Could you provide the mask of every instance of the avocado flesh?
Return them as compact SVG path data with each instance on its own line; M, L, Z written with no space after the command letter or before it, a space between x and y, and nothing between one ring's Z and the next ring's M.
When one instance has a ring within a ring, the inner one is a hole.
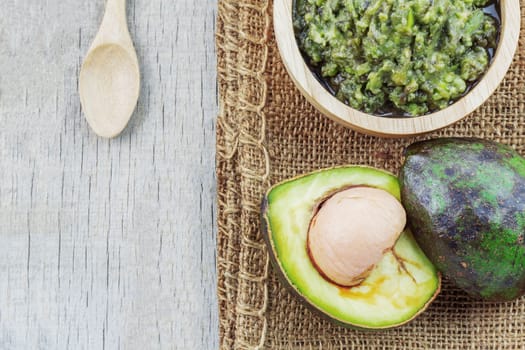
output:
M410 226L418 243L438 269L457 286L476 298L498 301L512 300L525 293L525 159L509 147L486 140L466 138L447 138L419 142L407 147L406 159L401 171L402 200L408 215Z
M310 222L318 204L339 190L354 186L367 186L383 189L399 199L400 193L397 178L391 174L372 168L354 166L324 170L291 180L276 186L270 190L266 198L266 209L263 214L267 227L267 238L276 264L284 276L287 282L301 297L308 304L332 319L344 325L372 329L388 328L400 325L410 320L425 309L439 291L440 278L435 268L416 244L411 234L407 230L402 234L393 249L385 254L382 259L373 269L370 274L360 285L352 287L341 287L325 279L312 263L307 251L307 236Z

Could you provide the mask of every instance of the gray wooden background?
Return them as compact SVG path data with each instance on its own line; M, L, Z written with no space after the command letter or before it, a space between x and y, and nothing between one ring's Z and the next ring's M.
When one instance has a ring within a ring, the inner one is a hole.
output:
M81 112L77 90L79 67L102 18L105 0L2 0L0 7L0 349L216 349L218 344L215 282L215 186L214 173L215 119L217 111L214 39L216 0L128 0L129 24L141 64L142 86L138 108L129 126L119 138L110 141L98 138L90 130Z

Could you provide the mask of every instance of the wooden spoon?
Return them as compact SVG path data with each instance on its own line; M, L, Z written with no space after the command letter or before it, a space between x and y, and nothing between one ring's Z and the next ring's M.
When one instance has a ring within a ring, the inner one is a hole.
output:
M136 106L139 94L140 84L140 75L138 61L128 28L126 16L126 0L108 0L104 17L98 33L93 42L80 71L79 84L79 89L81 104L86 118L93 131L100 136L109 138L117 136L126 126Z

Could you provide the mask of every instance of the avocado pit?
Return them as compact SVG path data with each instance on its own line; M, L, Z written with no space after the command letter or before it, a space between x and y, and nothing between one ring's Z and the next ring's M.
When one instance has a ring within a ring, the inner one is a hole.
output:
M406 224L406 213L400 202L392 195L384 190L363 186L359 186L339 191L327 199L319 206L310 223L307 242L307 249L313 264L322 276L336 284L347 287L358 285L368 276L374 267L382 258L384 254L392 248L403 231Z

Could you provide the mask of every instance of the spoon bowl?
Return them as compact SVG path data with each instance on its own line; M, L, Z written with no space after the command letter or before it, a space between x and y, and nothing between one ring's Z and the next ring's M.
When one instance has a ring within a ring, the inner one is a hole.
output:
M136 59L124 48L117 44L106 44L97 47L87 55L80 74L80 91L81 101L87 121L94 132L103 137L116 137L127 124L134 110L139 96L140 82L139 68Z

